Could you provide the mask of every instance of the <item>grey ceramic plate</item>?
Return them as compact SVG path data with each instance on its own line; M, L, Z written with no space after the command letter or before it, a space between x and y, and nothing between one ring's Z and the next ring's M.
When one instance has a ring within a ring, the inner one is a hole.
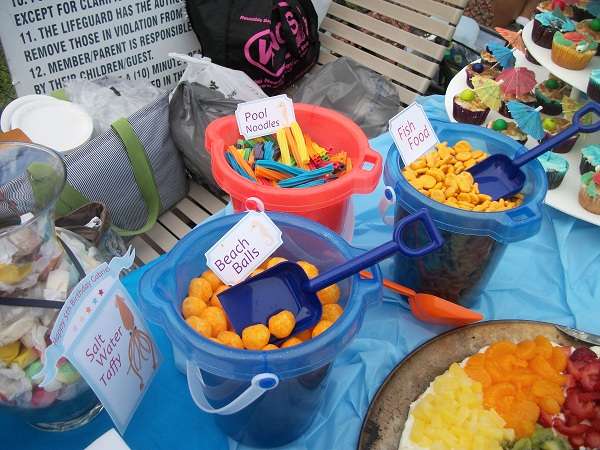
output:
M400 362L388 376L373 399L363 423L358 445L359 450L397 450L411 403L423 393L434 378L446 371L453 362L459 362L471 355L478 352L481 348L501 339L507 339L515 342L534 338L539 335L545 336L551 340L562 345L586 345L561 333L551 324L542 322L515 320L487 321L455 329L434 338L422 345Z

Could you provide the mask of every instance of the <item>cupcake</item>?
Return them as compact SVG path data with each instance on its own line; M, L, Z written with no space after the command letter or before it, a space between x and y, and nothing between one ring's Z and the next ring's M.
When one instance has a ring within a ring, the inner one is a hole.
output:
M500 108L498 112L505 117L512 118L507 106L509 101L513 100L518 101L532 107L537 107L537 102L536 98L532 93L527 93L522 95L516 96L513 94L507 94L503 92L502 95L502 103Z
M483 64L479 62L468 65L466 68L467 84L470 88L473 88L472 79L473 76L478 75L485 78L495 79L501 72L499 69L490 67Z
M587 94L590 99L597 102L600 102L600 69L596 69L591 71L590 79L588 83L587 90Z
M474 92L469 89L465 89L460 94L455 96L453 102L453 115L455 120L462 123L467 123L477 125L483 124L489 112L489 108L477 99Z
M577 24L577 31L583 34L589 34L596 43L600 42L600 19L596 18L594 19L590 19L582 21ZM596 48L596 55L600 54L600 48Z
M559 133L569 127L572 122L566 119L559 117L554 117L552 118L545 118L542 123L545 134L541 142L543 142ZM580 134L577 134L551 149L555 153L568 153L572 148L576 142Z
M579 202L583 208L594 214L600 214L600 172L588 172L581 176L582 185L579 192Z
M535 14L532 32L532 40L538 45L547 49L551 49L554 35L557 31L566 32L572 32L576 30L576 24L571 20L559 13L545 12Z
M587 9L588 3L589 5L589 0L580 0L575 3L571 5L573 13L573 20L578 22L589 19L593 19L594 17Z
M549 79L537 85L535 89L535 96L538 103L542 108L542 113L549 115L560 115L563 109L561 101L564 96L569 96L571 91L571 87L562 81L555 78L549 78Z
M530 50L526 50L526 59L533 64L538 65L539 67L540 63L533 57L529 51Z
M486 49L480 53L481 61L482 64L487 67L491 67L497 65L497 60L490 51L486 45Z
M577 32L562 33L557 30L553 39L551 57L553 62L558 65L567 69L578 70L585 68L596 53L598 45L589 35Z
M548 181L548 189L555 189L560 185L568 170L569 164L566 159L552 152L546 152L537 158L542 165L546 173Z
M582 150L580 166L580 173L583 174L590 171L595 172L600 171L600 145L596 144L592 144L583 148Z
M527 142L528 137L527 134L520 130L518 126L513 122L508 122L503 119L497 119L488 123L487 127L493 130L501 133L506 136L511 138L523 145Z
M536 12L540 13L547 12L553 13L557 9L553 0L547 0L547 1L540 2L536 8ZM565 6L558 8L561 13L565 16L572 19L574 17L574 13L572 7L567 5L563 5Z

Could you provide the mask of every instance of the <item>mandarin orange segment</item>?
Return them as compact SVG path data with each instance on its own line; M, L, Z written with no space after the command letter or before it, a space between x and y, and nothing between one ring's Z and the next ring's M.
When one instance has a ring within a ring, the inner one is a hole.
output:
M494 383L498 383L503 382L508 380L508 376L498 366L496 362L490 359L486 359L485 369L491 377Z
M518 439L530 436L534 433L535 429L535 422L520 421L514 424L512 427L514 429L517 440Z
M498 383L492 385L484 391L484 403L486 407L490 407L492 408L496 405L500 405L508 401L508 399L512 398L516 395L517 391L514 385L505 382L503 383Z
M524 421L534 422L534 424L538 420L540 413L540 408L535 402L528 400L521 400L515 405L519 415L521 416Z
M478 353L472 356L467 360L466 367L473 367L484 368L485 363L486 359L485 354L481 353Z
M547 397L545 397L540 399L540 406L542 410L543 411L548 414L554 415L559 413L561 408L559 404L555 399Z
M536 356L536 351L537 347L535 342L530 340L519 342L521 343L517 344L517 348L515 353L518 358L524 360L529 360Z
M517 348L515 344L509 341L505 340L501 340L496 342L490 346L486 352L486 356L490 358L495 360L499 358L500 356L510 354L514 354Z
M563 377L559 373L558 375L557 371L539 354L529 362L529 366L536 374L545 379L558 384L562 382Z
M536 353L541 356L545 359L549 359L552 354L553 347L550 341L546 337L542 336L537 336L535 339L536 349Z
M566 369L567 365L567 356L564 351L561 347L553 347L552 354L549 361L550 365L558 372L562 372Z
M470 366L467 364L465 371L470 378L481 383L482 387L486 388L492 384L492 378L487 372L484 367Z

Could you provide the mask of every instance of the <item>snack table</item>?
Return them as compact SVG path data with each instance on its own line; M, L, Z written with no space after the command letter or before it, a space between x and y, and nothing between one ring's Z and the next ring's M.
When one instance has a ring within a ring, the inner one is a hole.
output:
M600 228L572 218L546 206L541 232L535 237L509 246L485 291L478 300L475 308L482 311L487 319L533 319L558 323L600 334L600 286L597 275L600 271ZM384 378L399 361L417 346L448 328L425 324L414 319L401 299L386 291L384 304L369 309L358 336L336 361L325 396L325 401L310 430L299 440L284 448L288 449L352 449L356 446L363 418L370 402ZM199 411L192 402L184 375L175 370L167 337L156 327L151 328L165 359L159 372L123 438L132 449L232 449L245 448L227 439L213 423L212 418ZM90 424L78 430L62 433L49 433L36 430L0 410L0 440L3 448L36 449L80 449L88 445L113 425L104 411ZM383 191L383 181L372 195L354 197L355 221L354 245L367 250L390 238L391 226L383 224L377 207ZM443 98L430 98L422 102L430 117L443 118ZM370 141L374 149L385 155L392 142L388 133ZM135 298L137 280L146 268L141 268L127 277L125 281ZM390 275L390 259L380 265L386 275Z

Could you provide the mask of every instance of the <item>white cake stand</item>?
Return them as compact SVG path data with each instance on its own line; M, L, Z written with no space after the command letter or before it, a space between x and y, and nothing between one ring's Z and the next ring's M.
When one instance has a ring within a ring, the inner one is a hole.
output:
M581 134L574 148L568 154L559 154L569 162L569 168L561 184L558 188L548 191L545 200L546 204L575 218L600 226L600 215L593 214L584 209L578 202L578 194L581 185L579 167L582 148L593 143L600 143L600 133ZM572 96L579 97L587 88L587 82L591 69L586 71L576 71L561 68L551 61L550 51L534 44L531 38L532 21L523 30L523 39L530 53L542 66L530 63L520 51L515 51L516 67L525 67L535 72L537 82L545 81L551 73L565 82L570 84L574 87ZM453 97L468 87L466 83L466 67L454 76L449 85L445 95L445 109L451 121L456 122L453 116ZM484 127L489 121L504 117L495 111L491 111L486 120ZM592 68L600 68L600 57L593 57ZM529 136L526 147L533 148L538 142Z

